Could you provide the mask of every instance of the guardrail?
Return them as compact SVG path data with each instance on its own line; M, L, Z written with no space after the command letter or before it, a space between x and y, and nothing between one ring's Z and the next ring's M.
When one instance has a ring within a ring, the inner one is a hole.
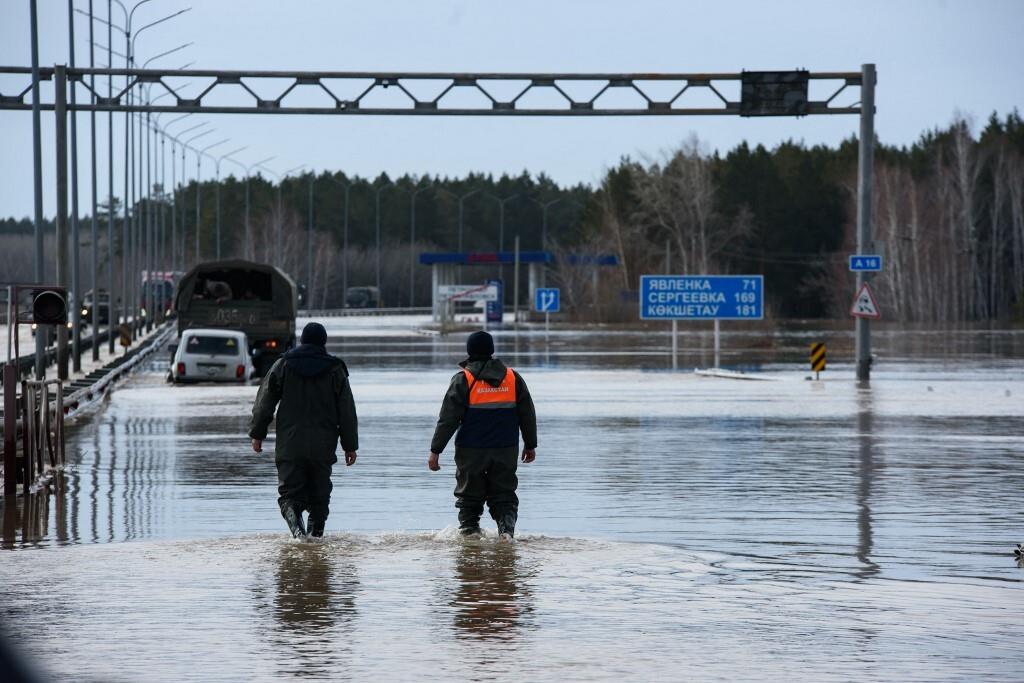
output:
M432 311L431 307L397 307L395 308L354 308L332 309L318 309L298 310L297 317L304 318L318 318L368 316L417 315L430 314Z
M34 370L35 358L35 352L23 354L18 358L18 369L17 378L19 379L30 374ZM44 367L48 367L56 363L57 359L57 350L56 346L51 346L46 348L44 358ZM81 336L82 349L83 353L91 349L93 344L93 339L91 334ZM107 342L110 333L109 328L99 331L97 334L98 343L103 344ZM71 348L71 335L69 335L69 355L72 353ZM0 378L0 386L5 380Z
M51 470L62 468L64 463L64 420L104 397L112 386L163 345L174 332L174 324L166 324L126 354L118 357L106 365L71 383L68 392L59 380L36 381L32 380L21 381L21 395L16 394L19 383L15 378L16 369L13 364L4 366L3 409L3 489L5 497L16 495L19 481L25 494L43 477L48 476ZM49 386L56 386L51 400Z

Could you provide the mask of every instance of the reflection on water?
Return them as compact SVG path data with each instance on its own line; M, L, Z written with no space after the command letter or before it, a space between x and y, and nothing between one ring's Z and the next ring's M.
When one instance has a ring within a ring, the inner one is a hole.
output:
M871 496L873 481L876 475L873 414L872 401L872 390L865 387L858 390L857 430L858 436L858 485L857 496L858 516L857 521L858 533L857 558L864 566L858 575L867 579L880 571L879 565L872 561L873 541L871 506Z
M1019 589L993 582L943 580L815 582L771 572L770 564L664 546L524 535L512 549L495 547L493 537L472 548L450 534L337 535L318 546L300 545L280 534L239 536L198 542L166 541L72 546L55 551L7 553L4 567L6 596L0 616L32 636L24 645L58 679L108 681L436 680L745 680L750 678L822 681L993 679L1012 680L1020 665ZM39 594L39 575L46 575L45 597Z
M283 635L298 633L314 636L322 636L352 614L358 581L350 567L339 567L340 573L335 584L335 568L325 554L324 548L316 544L285 544L280 549L274 570L276 583L273 604L274 616Z
M265 659L278 678L330 678L346 672L352 652L349 642L356 617L356 599L360 586L357 566L349 556L349 546L324 543L301 543L284 541L275 543L265 550L266 562L260 562L252 577L251 591L258 634L268 655Z
M457 551L455 566L456 585L450 604L453 610L453 624L456 635L485 640L513 638L531 611L530 597L527 586L529 575L519 561L518 551L515 545L468 541Z
M512 545L460 540L441 530L454 523L450 453L437 476L426 472L423 456L462 341L395 334L338 339L333 346L348 359L360 412L362 449L357 467L337 468L326 542L301 544L287 539L276 503L273 457L252 454L244 434L255 387L166 386L160 358L114 393L103 410L69 428L68 469L28 500L4 501L0 579L7 592L0 616L34 635L24 646L63 676L99 680L180 680L195 676L194 663L201 660L204 680L361 679L608 679L787 677L796 680L906 680L923 677L1004 678L1019 669L1024 641L1016 624L1024 579L1010 552L1024 526L1024 511L1010 492L1024 490L1024 368L1016 358L1024 333L977 337L957 332L938 360L879 365L870 388L858 388L849 372L808 383L804 365L780 363L806 345L808 334L789 330L758 348L778 381L737 383L665 371L667 337L636 333L526 335L500 338L529 383L538 408L541 440L537 464L520 467L521 539ZM933 353L942 344L922 333L906 349ZM882 335L877 349L896 353L905 343ZM690 346L695 364L704 344L695 337Z

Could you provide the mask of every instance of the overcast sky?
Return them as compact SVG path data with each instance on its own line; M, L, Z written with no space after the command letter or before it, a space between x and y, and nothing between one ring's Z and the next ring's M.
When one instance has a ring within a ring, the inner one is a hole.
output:
M187 41L195 45L153 66L236 69L582 72L694 72L805 68L815 71L851 71L870 61L878 65L877 133L885 143L911 143L925 129L946 125L959 110L982 123L993 110L1002 114L1024 106L1024 0L822 1L686 1L517 0L513 2L434 0L407 1L153 0L137 11L136 27L191 4L193 10L138 37L139 62ZM743 140L772 146L786 139L833 145L858 129L854 116L793 119L689 118L532 119L379 117L209 116L218 136L232 138L223 151L248 145L237 157L247 164L274 155L270 165L280 172L299 165L362 174L440 174L545 172L560 182L595 183L621 156L652 157L695 133L712 149L726 150ZM0 216L27 216L32 213L31 116L23 112L0 112ZM30 66L28 0L0 0L0 64ZM68 57L67 1L40 0L40 64L64 63ZM44 213L53 215L52 114L44 115ZM83 213L87 213L88 115L80 116ZM77 63L88 64L87 19L76 14ZM99 149L105 149L106 115L101 115ZM0 77L0 93L9 94L16 82ZM97 14L105 16L107 0L93 0ZM104 154L100 157L100 176L106 178ZM76 7L88 9L88 0L76 0Z

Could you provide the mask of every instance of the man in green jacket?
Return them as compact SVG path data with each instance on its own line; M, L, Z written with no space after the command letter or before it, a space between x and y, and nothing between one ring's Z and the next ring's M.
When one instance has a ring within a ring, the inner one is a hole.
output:
M521 431L524 444L522 460L525 464L535 462L537 441L536 414L530 393L522 377L493 356L494 350L493 338L486 332L476 332L469 336L467 343L468 358L459 364L464 369L454 375L444 398L431 444L428 466L431 471L440 470L439 455L457 430L455 454L456 474L455 494L461 534L468 535L480 534L479 521L486 501L491 517L496 521L500 538L509 542L513 537L518 516L517 477L519 435Z
M300 343L277 360L262 381L252 412L249 434L254 452L262 453L262 443L277 409L275 457L279 481L279 506L293 536L299 538L307 535L301 512L308 511L308 534L317 537L322 536L329 511L332 466L337 460L335 452L340 437L347 467L356 463L358 444L358 427L355 406L348 379L348 372L344 361L326 353L327 334L324 326L314 322L306 325L301 334Z

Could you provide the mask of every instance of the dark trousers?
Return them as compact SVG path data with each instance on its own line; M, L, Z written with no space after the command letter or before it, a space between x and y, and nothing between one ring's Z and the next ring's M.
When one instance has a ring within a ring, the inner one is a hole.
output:
M308 510L310 520L326 520L329 513L330 495L333 487L331 476L334 459L277 459L276 464L278 472L279 494L278 502L282 509L290 505L299 515L304 510Z
M456 473L455 504L459 511L460 526L464 528L477 527L485 504L489 507L490 514L502 531L514 529L518 510L517 483L518 447L488 449L478 448L456 447L455 454Z

